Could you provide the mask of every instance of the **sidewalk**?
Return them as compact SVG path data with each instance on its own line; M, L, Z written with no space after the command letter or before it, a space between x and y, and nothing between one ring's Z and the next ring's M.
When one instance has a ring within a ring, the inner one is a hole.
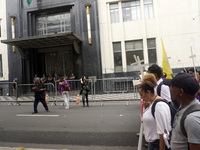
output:
M30 148L21 148L23 147L18 148L10 147L12 148L6 147L0 147L0 150L79 150L77 149L81 150L79 149L84 150L95 150L93 149L98 150L122 150L120 149L127 150L137 150L137 147L129 147L125 148L119 147L97 147L99 148L95 147L83 147L85 148L81 147L77 148L73 147L75 148L65 149L44 149Z
M19 147L17 148L15 147L16 148L12 147L8 148L10 147L0 147L0 150L69 150L67 149L41 149L31 148L27 148Z

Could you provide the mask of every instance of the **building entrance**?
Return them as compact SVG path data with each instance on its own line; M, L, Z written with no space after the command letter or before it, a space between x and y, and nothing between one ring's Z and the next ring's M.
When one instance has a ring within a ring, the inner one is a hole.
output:
M46 53L45 56L45 70L46 74L50 74L51 72L51 74L56 73L60 75L64 75L62 74L67 73L69 76L70 74L71 73L75 71L75 59L73 55L72 51L67 51L65 52L60 52Z
M59 75L59 76L63 76L65 72L69 78L72 72L73 73L78 77L81 76L82 72L82 62L81 55L76 53L73 49L74 48L66 47L56 47L58 48L53 48L39 49L37 52L35 61L37 61L38 62L33 62L33 66L35 63L35 71L41 78L42 74L46 74L47 77L50 74L54 75L55 73Z

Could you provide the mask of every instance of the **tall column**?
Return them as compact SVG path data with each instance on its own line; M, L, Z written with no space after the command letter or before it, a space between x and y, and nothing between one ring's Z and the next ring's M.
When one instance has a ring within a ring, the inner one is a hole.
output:
M15 37L15 16L10 16L11 20L11 27L12 35L12 39L16 38ZM16 51L15 46L12 46L13 52L14 54Z
M87 22L88 36L88 41L90 45L92 42L91 30L91 26L90 13L90 8L91 4L87 3L86 5L85 3L86 10Z

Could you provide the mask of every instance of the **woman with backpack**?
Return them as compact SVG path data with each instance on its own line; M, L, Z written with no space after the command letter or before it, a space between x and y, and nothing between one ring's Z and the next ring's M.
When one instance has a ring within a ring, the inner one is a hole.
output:
M69 109L69 98L70 88L66 80L65 81L63 76L62 78L61 76L59 84L58 89L60 93L60 95L61 93L64 99L65 105L66 106L65 109Z
M139 88L139 93L141 97L141 99L143 99L145 103L149 103L149 106L144 110L143 115L143 121L145 140L149 143L148 146L148 150L165 150L166 146L163 136L165 133L169 133L171 130L171 114L169 106L166 102L160 101L157 103L156 101L163 99L154 93L154 89L157 85L157 81L154 74L148 73L143 78L143 83ZM155 110L154 114L152 114L152 107L155 102L154 108Z

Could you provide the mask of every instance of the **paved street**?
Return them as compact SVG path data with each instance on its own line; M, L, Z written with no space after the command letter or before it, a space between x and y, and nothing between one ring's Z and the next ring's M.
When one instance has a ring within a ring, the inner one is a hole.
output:
M58 149L74 149L96 150L100 149L117 150L133 150L137 148L138 138L135 134L139 131L140 121L139 115L140 109L139 102L131 101L128 106L125 101L118 102L105 102L103 107L99 102L90 103L90 107L83 108L82 105L76 105L72 102L69 110L64 109L64 107L59 104L56 106L49 107L50 112L45 111L40 103L38 109L39 113L36 115L32 115L33 108L32 103L26 103L19 106L10 106L5 103L0 103L0 115L1 113L0 122L0 147L17 147Z

